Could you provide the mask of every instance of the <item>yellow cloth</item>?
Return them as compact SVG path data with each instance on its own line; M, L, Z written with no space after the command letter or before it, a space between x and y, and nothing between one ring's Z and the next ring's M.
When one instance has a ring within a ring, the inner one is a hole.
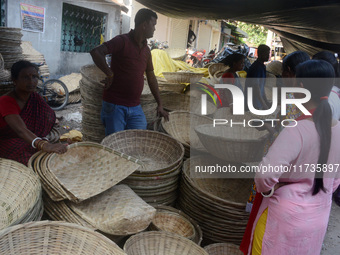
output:
M267 217L268 213L268 208L266 208L260 217L257 223L256 227L254 231L254 234L252 248L252 255L261 255L262 249L262 245L263 237L265 232L266 226Z
M156 76L164 78L163 74L161 73L166 72L176 72L181 70L188 71L196 73L203 73L205 77L209 77L208 69L206 68L195 68L182 61L177 60L173 60L168 54L165 50L155 49L151 51L153 64L154 68L154 72Z

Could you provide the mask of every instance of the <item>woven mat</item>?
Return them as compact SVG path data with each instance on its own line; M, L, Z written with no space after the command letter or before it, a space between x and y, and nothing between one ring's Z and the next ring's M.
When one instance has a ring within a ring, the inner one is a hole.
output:
M67 86L69 93L71 93L76 90L80 88L79 83L82 77L80 73L71 73L71 74L58 78Z

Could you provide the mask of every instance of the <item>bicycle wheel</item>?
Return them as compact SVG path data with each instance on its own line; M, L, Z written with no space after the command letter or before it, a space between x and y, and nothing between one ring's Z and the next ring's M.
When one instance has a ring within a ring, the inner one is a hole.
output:
M65 84L61 81L57 79L51 79L45 82L44 82L42 86L40 95L43 97L51 108L56 111L62 109L67 105L69 97L69 93L67 88Z

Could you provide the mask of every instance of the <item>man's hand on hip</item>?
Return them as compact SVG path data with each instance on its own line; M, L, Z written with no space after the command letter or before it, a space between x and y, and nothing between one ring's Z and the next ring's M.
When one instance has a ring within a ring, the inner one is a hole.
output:
M107 76L104 80L100 81L100 82L104 84L104 88L105 90L109 89L112 84L113 80L113 75L111 76Z

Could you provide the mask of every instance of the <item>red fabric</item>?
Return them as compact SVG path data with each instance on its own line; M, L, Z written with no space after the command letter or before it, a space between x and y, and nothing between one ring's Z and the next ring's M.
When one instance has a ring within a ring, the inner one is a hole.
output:
M233 74L229 72L225 72L222 76L222 79L226 79L227 83L234 84L235 84L235 78Z
M240 246L240 250L246 255L248 252L248 250L250 243L252 232L253 226L260 207L262 202L263 196L259 193L257 192L255 197L251 212L249 217L245 232Z
M46 102L36 93L32 93L29 99L24 108L20 111L20 116L23 120L29 130L39 137L44 137L48 135L52 128L54 124L56 119L54 111L50 108ZM7 125L4 127L0 127L0 158L4 158L11 159L17 161L26 165L29 159L36 151L30 144L26 142L21 138Z
M298 121L306 119L313 117L311 116L302 115L295 120ZM308 111L313 115L315 110L317 109L312 109Z
M108 90L104 90L103 99L104 101L115 104L131 107L136 106L140 104L140 98L144 85L144 72L153 70L151 54L150 50L145 41L143 46L141 49L134 39L134 31L132 30L127 34L119 35L104 44L112 55L111 62L111 69L114 74L113 82L111 86Z
M19 114L21 110L15 99L9 96L5 95L0 97L0 128L6 126L7 124L4 119L7 115L15 114Z

